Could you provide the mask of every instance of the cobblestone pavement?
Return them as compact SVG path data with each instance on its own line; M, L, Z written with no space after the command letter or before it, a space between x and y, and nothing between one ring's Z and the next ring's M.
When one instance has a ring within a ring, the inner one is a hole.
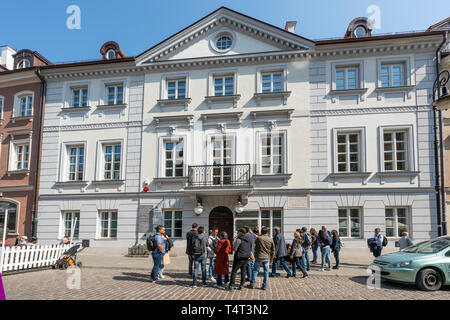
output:
M450 300L450 288L446 287L436 292L425 292L417 290L414 286L382 282L381 289L369 289L366 285L367 276L357 272L355 276L326 274L320 275L312 275L305 279L280 277L270 278L268 290L252 289L234 290L230 292L220 289L213 288L213 283L208 281L208 287L189 288L191 281L185 273L166 273L165 279L159 284L149 283L149 272L142 270L131 271L127 270L113 269L83 268L81 272L81 289L67 289L66 284L67 280L71 275L62 270L46 270L8 275L3 277L7 300L24 299L62 299L66 300L93 299L109 300L107 299L132 300L148 299L155 300L256 300L260 299L277 300L316 300L353 299L358 300L375 299L399 300L422 299L437 299ZM257 287L261 284L262 278L258 276ZM317 290L317 288L328 288L325 290ZM238 274L237 281L241 280Z

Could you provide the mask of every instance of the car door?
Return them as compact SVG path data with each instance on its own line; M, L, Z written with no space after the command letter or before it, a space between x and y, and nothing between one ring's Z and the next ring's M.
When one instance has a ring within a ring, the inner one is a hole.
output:
M447 249L447 251L444 255L444 263L446 267L447 277L447 283L450 283L450 249Z

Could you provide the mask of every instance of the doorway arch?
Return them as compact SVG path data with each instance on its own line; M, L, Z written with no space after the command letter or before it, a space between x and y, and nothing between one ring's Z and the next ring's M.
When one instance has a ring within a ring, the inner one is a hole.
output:
M228 235L228 238L231 240L233 236L233 212L228 208L223 206L219 206L214 208L209 215L209 229L219 228L219 232L225 231Z

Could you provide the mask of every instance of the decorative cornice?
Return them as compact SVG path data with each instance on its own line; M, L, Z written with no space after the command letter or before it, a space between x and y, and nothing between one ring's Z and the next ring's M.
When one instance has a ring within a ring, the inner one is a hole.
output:
M433 106L407 106L403 107L376 107L358 108L334 109L326 110L310 110L310 116L332 116L345 115L362 114L385 113L399 113L406 112L427 111L431 111Z
M137 127L142 126L142 121L130 121L126 122L120 122L100 123L86 124L72 125L50 126L44 127L43 130L45 132L52 132L67 131L90 130L105 129L118 128L133 127Z

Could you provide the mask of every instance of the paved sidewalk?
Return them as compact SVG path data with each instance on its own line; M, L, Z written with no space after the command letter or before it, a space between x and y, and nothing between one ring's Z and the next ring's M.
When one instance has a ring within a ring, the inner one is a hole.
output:
M90 299L109 300L113 299L124 300L259 300L263 299L274 300L413 300L421 299L432 300L450 300L450 287L434 292L423 292L410 285L403 285L382 282L380 289L369 289L366 284L367 276L358 275L333 277L320 275L312 275L304 279L300 278L288 278L282 277L270 278L268 289L264 291L259 289L248 289L228 291L214 288L212 282L208 281L207 287L190 288L192 280L184 273L167 272L165 277L160 284L150 283L148 271L92 268L81 268L81 289L67 289L67 281L72 275L63 270L48 270L4 276L5 295L8 300L32 299L37 300L47 299L54 300L73 300ZM260 287L262 279L259 275L256 285Z

